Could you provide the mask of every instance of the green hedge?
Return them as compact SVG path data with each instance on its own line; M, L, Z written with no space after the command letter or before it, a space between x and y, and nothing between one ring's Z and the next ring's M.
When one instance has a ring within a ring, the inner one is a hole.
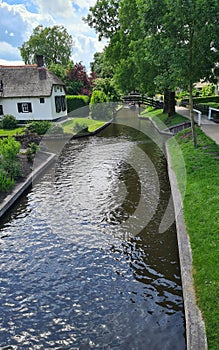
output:
M89 104L89 96L83 95L68 95L67 98L67 109L68 113L69 113L80 108L85 106Z
M214 96L202 97L194 98L194 102L196 103L200 103L204 104L202 103L214 102L219 103L219 95Z

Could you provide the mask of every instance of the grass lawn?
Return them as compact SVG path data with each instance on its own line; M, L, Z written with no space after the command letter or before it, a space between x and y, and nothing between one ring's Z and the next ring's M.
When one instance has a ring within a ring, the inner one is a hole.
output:
M198 143L198 147L194 148L190 130L188 129L177 134L175 138L179 145L182 151L185 163L187 176L186 190L184 200L184 216L188 233L190 237L193 259L193 269L197 300L202 311L206 326L209 350L217 350L219 342L219 242L219 146L209 138L199 129L197 129ZM173 165L180 187L181 173L181 165L178 161L177 150L174 146L173 137L168 142L170 149Z
M76 129L78 129L88 127L88 131L91 132L95 130L101 126L106 123L106 121L92 120L94 119L84 118L73 118L73 119L62 124L63 128L65 133L70 133L74 134L78 132L76 131L80 131Z
M146 109L141 115L145 117L149 117L153 119L161 131L168 127L181 123L188 121L188 119L176 113L173 117L168 117L168 115L163 113L162 114L162 109L156 109L152 107L147 107Z
M0 136L15 136L17 134L22 134L24 130L24 127L19 127L11 130L1 129L0 130Z

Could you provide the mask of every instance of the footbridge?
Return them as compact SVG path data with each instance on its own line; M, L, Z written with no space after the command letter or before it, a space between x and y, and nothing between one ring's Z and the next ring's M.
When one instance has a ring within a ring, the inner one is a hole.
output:
M139 107L142 105L148 105L159 109L163 108L163 102L161 101L156 100L152 98L148 97L144 95L136 94L130 94L122 97L122 99L123 103L135 105L136 103Z

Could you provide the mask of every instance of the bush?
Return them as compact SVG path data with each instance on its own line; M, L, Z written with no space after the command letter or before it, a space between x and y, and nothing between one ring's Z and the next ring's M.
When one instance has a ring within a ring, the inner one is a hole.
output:
M0 191L7 192L11 192L13 188L15 183L14 179L12 179L8 177L7 176L4 172L0 171Z
M72 112L73 111L86 106L89 102L89 96L83 95L69 95L65 98L67 98L67 109L68 113Z
M57 124L52 124L50 128L48 129L48 133L51 134L63 134L64 132L64 131L61 125Z
M12 130L10 129L15 129L17 126L18 121L16 119L13 115L4 115L2 119L2 120L1 124L3 129Z
M1 157L0 166L1 172L5 173L8 178L14 179L18 178L21 174L21 166L19 162L18 163L18 158L17 156L20 150L20 143L10 136L9 138L5 138L1 140L0 141L0 153Z
M29 144L29 146L26 151L27 160L30 162L33 162L34 157L37 152L38 152L40 148L38 144L37 146L37 144L33 142Z
M215 96L204 97L194 98L194 102L198 103L202 103L213 102L219 103L219 95L215 95Z
M110 109L110 104L107 104L108 100L106 95L103 91L95 90L92 94L90 104L90 109L92 118L95 119L107 120L112 114L111 107Z
M35 133L39 134L37 135L42 135L46 133L49 129L51 127L52 123L48 121L34 121L27 125L27 129L32 132Z

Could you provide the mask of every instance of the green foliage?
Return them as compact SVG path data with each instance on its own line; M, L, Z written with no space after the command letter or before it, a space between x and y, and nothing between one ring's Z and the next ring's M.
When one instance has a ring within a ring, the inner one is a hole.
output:
M59 124L52 124L48 130L48 132L46 133L51 134L63 134L64 132L62 126Z
M95 53L93 62L90 63L91 70L95 75L96 78L112 78L114 74L113 68L111 64L108 61L106 57L106 50L104 50L104 51L100 53L98 52Z
M211 102L219 103L219 95L215 95L217 96L202 97L198 98L194 98L194 102L198 103L202 103L202 104L206 103Z
M8 178L14 179L18 178L21 174L21 167L17 157L20 150L20 143L15 140L14 138L10 137L8 138L4 138L0 140L0 157L1 155L0 162L0 167L1 173L5 174Z
M2 128L5 129L10 130L15 129L18 123L18 122L14 116L12 115L3 115L2 121L1 124Z
M45 63L48 67L53 64L59 64L65 67L68 65L71 55L73 43L72 37L68 33L64 26L60 26L56 25L52 27L47 27L43 28L43 26L39 24L34 30L28 41L24 42L20 48L21 56L25 63L26 64L31 64L36 63L36 55L43 55L44 57Z
M40 149L39 145L35 144L37 143L31 142L33 143L30 143L25 153L29 162L33 162L34 157L35 155Z
M107 120L110 116L110 104L108 103L108 99L106 95L103 91L95 90L94 90L91 97L90 104L90 109L91 115L93 119L98 119Z
M15 180L10 178L0 169L0 191L7 192L11 192L14 186L15 182Z
M54 74L60 79L62 80L62 82L66 83L66 68L60 64L56 64L53 62L48 66L50 67L48 67L50 71Z
M73 111L83 107L87 105L88 105L89 101L89 97L85 95L75 95L77 96L68 95L67 98L67 107L68 113L72 112Z
M94 86L93 91L99 90L97 91L103 91L107 97L107 100L110 101L116 102L120 100L120 95L113 79L107 78L98 78L94 80Z
M90 118L72 118L72 119L67 121L63 123L64 132L67 133L74 133L79 131L84 128L88 128L88 132L90 132L94 131L100 127L104 124L104 121L97 121ZM76 128L75 130L75 125L77 125Z
M27 129L32 132L35 133L39 134L37 135L42 135L46 133L49 129L51 127L52 123L48 121L35 121L31 122L31 123L27 125Z
M215 85L213 84L209 84L204 86L203 87L201 91L201 97L211 96L214 95L215 91Z
M74 133L78 134L76 133L88 132L88 125L87 127L86 123L81 122L83 123L76 122L74 125L73 129Z

